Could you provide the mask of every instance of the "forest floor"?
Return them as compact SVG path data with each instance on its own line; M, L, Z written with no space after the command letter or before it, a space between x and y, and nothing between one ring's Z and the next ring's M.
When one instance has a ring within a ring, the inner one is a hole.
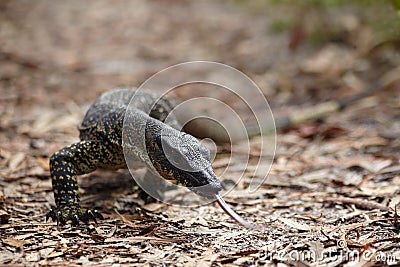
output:
M235 266L269 265L332 266L368 266L400 263L400 224L398 216L400 199L400 84L393 69L400 67L399 40L380 39L353 8L339 8L328 10L247 5L234 1L109 1L105 0L87 1L18 0L0 2L0 264L27 266L48 265L56 266L95 264L99 266L138 265L217 266L227 264ZM249 231L234 222L216 204L187 208L158 202L145 205L138 197L135 184L128 171L96 171L80 178L82 206L99 208L106 219L99 221L98 225L62 226L45 221L46 214L54 204L49 173L49 156L60 148L78 141L79 133L77 128L90 104L103 92L116 87L135 87L157 72L171 65L192 60L207 60L225 63L244 72L260 87L275 114L291 112L326 101L341 99L367 88L383 77L391 81L381 90L322 120L309 122L276 132L277 151L261 151L260 145L268 136L251 138L250 160L244 161L243 142L234 149L218 146L219 153L213 164L223 183L228 185L241 174L244 179L224 198L244 219L265 226L263 231ZM251 177L262 177L268 174L267 178L256 192L249 194L245 186ZM323 29L318 42L312 43L310 32ZM286 25L285 14L295 22ZM269 163L274 155L271 169Z

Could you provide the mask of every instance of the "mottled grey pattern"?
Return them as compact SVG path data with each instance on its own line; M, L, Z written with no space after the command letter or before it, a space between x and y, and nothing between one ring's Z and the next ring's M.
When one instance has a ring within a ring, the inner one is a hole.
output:
M128 158L141 161L154 171L158 172L164 179L175 180L179 183L188 187L196 193L209 197L214 195L221 190L221 186L212 169L207 149L200 144L196 139L180 131L180 125L174 117L169 117L167 125L164 121L172 109L172 104L164 97L160 99L158 94L144 90L137 91L130 89L117 89L105 93L90 107L83 121L79 127L81 142L68 146L55 153L50 159L50 169L55 200L57 207L46 216L63 224L70 219L75 225L80 221L87 221L91 219L102 218L101 214L95 210L85 210L80 207L79 190L77 179L77 175L86 174L98 168L117 169L126 167L123 146L129 146ZM170 150L176 153L175 160L187 162L193 165L204 166L203 170L189 171L179 168L171 162L163 150L163 143L169 144ZM123 140L122 136L123 126L127 132L128 140ZM129 116L128 122L124 125L124 116ZM128 105L135 94L133 100L127 112ZM184 142L184 150L181 152L182 142ZM142 140L142 144L138 141Z

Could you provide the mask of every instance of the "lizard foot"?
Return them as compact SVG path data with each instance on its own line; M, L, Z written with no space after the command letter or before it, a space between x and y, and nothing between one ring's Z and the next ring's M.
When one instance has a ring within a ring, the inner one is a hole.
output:
M145 204L153 203L157 202L157 199L156 199L148 194L148 193L143 190L140 190L139 194L139 198L143 200Z
M50 217L53 221L57 221L57 224L65 225L67 221L71 221L74 226L78 226L80 221L87 223L92 219L97 225L97 218L104 219L100 212L94 209L84 209L77 205L69 205L67 206L62 206L54 208L47 213L46 218L46 222Z

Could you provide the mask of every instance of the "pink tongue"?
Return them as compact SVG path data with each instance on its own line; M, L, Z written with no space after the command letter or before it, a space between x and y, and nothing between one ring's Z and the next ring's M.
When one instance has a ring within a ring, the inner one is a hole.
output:
M217 195L216 193L215 198L216 200L219 205L230 217L243 226L251 230L262 230L262 227L259 225L255 225L246 221L241 217L227 205L227 204L218 193Z

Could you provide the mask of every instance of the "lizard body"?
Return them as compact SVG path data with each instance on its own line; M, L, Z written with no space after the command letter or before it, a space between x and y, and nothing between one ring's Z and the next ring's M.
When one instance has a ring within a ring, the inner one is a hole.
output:
M77 176L91 172L99 168L112 169L127 168L124 156L122 133L125 113L132 97L137 93L132 104L133 119L124 129L135 138L139 134L137 130L139 125L145 126L145 143L147 151L132 144L127 144L132 146L133 158L149 167L153 167L163 178L170 180L176 180L196 193L211 198L221 190L221 186L212 169L208 149L199 142L194 137L178 130L181 128L177 120L173 117L164 123L173 105L167 99L152 92L143 90L136 92L131 89L117 89L105 93L90 107L82 123L78 126L81 141L63 148L50 157L50 170L55 201L57 208L50 211L47 216L63 224L70 219L75 225L82 221L87 221L98 218L103 218L97 210L86 210L80 207L79 190ZM190 165L195 164L205 166L201 171L189 171L181 170L168 160L162 148L162 140L176 153L175 159ZM142 111L148 109L158 100L148 115ZM181 144L185 144L186 150L181 150Z
M118 89L104 93L89 109L79 128L81 141L66 147L53 154L50 159L50 170L55 201L57 206L46 215L63 224L70 219L74 225L84 221L95 220L103 216L96 210L80 208L79 190L77 176L83 174L89 173L99 168L118 169L127 167L124 156L122 132L124 124L125 113L130 102L135 93L133 89ZM133 114L131 124L124 128L130 136L136 136L142 134L137 130L139 125L144 125L145 147L136 147L134 142L130 144L131 158L157 172L164 178L170 180L176 180L196 193L209 198L214 198L224 211L240 224L251 229L260 229L258 227L246 222L229 208L218 193L222 186L212 170L208 149L201 144L192 136L180 131L181 127L177 119L171 115L169 120L165 121L173 107L170 101L166 97L161 97L154 92L141 90L135 97L132 110ZM375 92L384 87L379 84L349 98L338 101L331 101L288 117L276 118L274 122L251 123L246 125L247 133L236 138L240 139L266 133L274 127L282 128L311 119L318 118L343 108L350 104ZM185 129L201 133L196 137L210 137L218 142L228 142L232 141L223 129L206 120L195 120ZM203 166L201 171L186 171L176 167L164 153L161 132L167 133L165 142L176 155L175 160L184 161L186 165L197 167ZM192 112L186 110L182 113L175 114L182 119L193 116ZM183 143L186 148L184 153L180 149ZM149 110L154 103L156 104Z

